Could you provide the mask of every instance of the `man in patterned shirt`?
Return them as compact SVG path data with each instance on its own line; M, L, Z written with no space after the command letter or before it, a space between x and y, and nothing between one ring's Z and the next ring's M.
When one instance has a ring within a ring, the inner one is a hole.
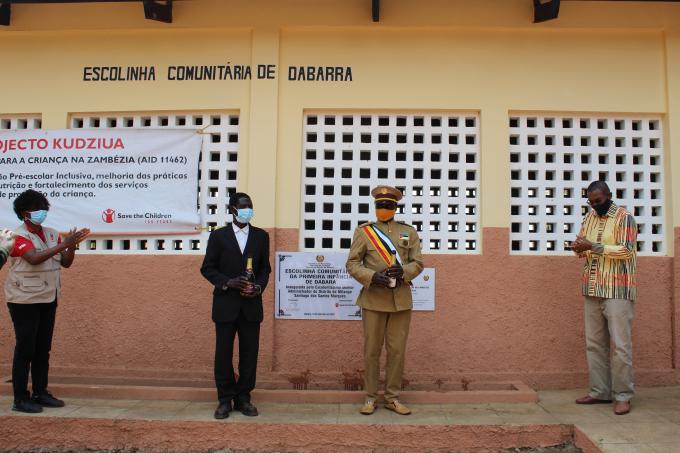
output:
M585 298L585 329L590 389L589 394L576 400L576 404L592 404L611 403L612 395L615 399L614 414L621 415L630 412L630 401L634 394L632 355L631 323L634 317L634 301L636 297L636 261L637 227L633 216L625 209L613 203L611 191L605 182L595 180L587 189L588 202L593 209L585 217L579 234L572 244L573 251L585 260L582 282L582 291ZM610 341L614 343L615 350L610 364Z
M13 249L15 242L15 235L13 231L6 229L2 229L0 232L0 269L4 265L7 260L9 255Z

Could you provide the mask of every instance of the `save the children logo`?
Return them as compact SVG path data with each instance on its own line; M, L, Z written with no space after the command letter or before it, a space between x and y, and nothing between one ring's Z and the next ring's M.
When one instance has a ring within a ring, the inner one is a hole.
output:
M114 220L115 210L108 208L102 212L102 220L106 223L113 223Z
M132 219L136 220L141 219L146 223L166 223L168 224L173 223L173 215L172 214L156 212L122 212L109 208L101 211L101 218L104 223L110 224L117 220L128 221L128 219Z

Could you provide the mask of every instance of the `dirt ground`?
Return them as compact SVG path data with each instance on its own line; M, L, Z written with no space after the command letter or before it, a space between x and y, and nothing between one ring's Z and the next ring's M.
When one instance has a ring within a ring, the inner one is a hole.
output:
M580 453L583 451L570 443L552 447L530 448L518 448L495 450L486 450L479 453ZM20 450L12 449L0 449L0 453L152 453L144 450L130 449L94 450L85 449L69 450L43 449ZM236 450L216 450L210 453L296 453L294 452L286 452L274 451L260 452ZM171 452L174 453L190 453L188 452ZM209 452L190 452L193 453L207 453ZM453 449L450 453L457 453Z
M498 453L582 453L582 450L571 443L558 446L541 448L521 448L507 449L499 450Z

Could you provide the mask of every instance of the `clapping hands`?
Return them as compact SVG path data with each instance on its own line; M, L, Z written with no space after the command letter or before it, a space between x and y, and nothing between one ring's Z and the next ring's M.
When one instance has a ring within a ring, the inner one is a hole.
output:
M78 230L75 227L69 231L63 238L63 242L66 247L70 249L74 247L88 236L90 235L90 230L87 228L85 228Z

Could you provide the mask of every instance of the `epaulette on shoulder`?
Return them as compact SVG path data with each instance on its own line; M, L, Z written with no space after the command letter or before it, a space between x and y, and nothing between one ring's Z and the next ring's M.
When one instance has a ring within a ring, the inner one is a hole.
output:
M372 221L370 221L359 225L360 228L362 228L369 225L376 223Z
M412 225L407 223L408 222L402 221L397 221L397 223L414 228Z

